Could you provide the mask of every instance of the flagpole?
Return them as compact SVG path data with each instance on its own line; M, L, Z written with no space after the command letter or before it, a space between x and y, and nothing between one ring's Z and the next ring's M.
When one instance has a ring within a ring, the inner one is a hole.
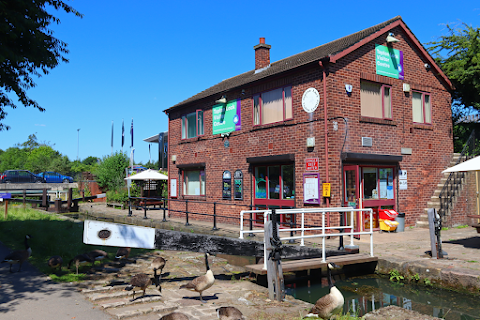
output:
M111 140L111 154L113 157L113 143L114 137L113 139L114 127L114 122L112 119L112 125Z

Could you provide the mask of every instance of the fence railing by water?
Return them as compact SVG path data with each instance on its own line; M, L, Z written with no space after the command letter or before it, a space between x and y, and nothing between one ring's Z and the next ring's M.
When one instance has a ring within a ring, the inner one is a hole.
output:
M301 214L300 226L291 228L279 229L279 233L289 233L289 236L280 237L280 241L293 240L300 240L300 246L305 246L305 239L322 238L322 262L325 262L326 256L326 237L337 237L350 236L350 243L349 247L355 247L354 242L355 236L370 235L370 256L373 256L373 224L371 223L368 231L355 231L355 221L354 217L356 212L364 212L368 213L370 217L370 221L373 221L373 211L371 208L365 209L354 209L350 207L333 207L331 208L319 208L311 209L307 208L291 209L276 209L277 215L297 214ZM239 238L243 239L245 234L265 233L264 227L270 219L271 210L245 210L240 212L240 234ZM244 230L244 216L254 214L263 214L264 222L263 226L248 230ZM333 212L343 213L342 216L346 217L346 225L332 226L326 226L326 214ZM305 224L305 217L310 214L322 214L322 225L319 227L310 227ZM265 242L268 240L264 238L264 269L267 269L266 260L267 255ZM294 233L299 233L300 235L295 236ZM320 231L322 233L313 233Z

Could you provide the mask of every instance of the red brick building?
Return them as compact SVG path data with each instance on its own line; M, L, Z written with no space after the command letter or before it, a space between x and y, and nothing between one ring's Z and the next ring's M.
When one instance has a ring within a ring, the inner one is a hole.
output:
M215 202L222 215L238 217L240 211L249 208L337 207L350 205L377 209L390 208L406 213L406 225L414 225L424 210L452 156L451 83L399 16L378 25L276 62L270 62L270 48L263 37L255 47L255 69L221 82L166 110L169 120L169 159L170 197L180 200L190 200L188 211L212 213L212 206L206 204ZM170 215L181 215L185 208L185 201L170 201L169 205ZM330 182L330 197L323 197L325 184ZM320 217L312 216L309 222L318 224ZM330 219L339 219L335 214Z

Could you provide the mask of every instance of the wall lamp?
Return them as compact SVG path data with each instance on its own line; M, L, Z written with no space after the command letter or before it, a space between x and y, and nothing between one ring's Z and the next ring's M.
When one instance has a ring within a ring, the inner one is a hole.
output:
M393 33L389 33L386 39L387 44L388 43L393 43L401 41L395 38Z
M227 100L225 95L224 94L221 98L215 101L216 103L225 104L227 103Z

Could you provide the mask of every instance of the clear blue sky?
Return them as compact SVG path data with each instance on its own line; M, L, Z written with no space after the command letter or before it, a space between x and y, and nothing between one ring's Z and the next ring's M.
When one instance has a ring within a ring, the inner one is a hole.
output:
M36 80L37 87L28 91L28 95L46 109L44 113L20 105L16 110L7 109L8 115L4 121L12 130L0 132L0 150L28 140L28 135L35 133L39 141L48 143L72 161L90 156L102 157L111 154L111 129L114 121L114 151L120 151L122 119L125 123L125 139L124 152L130 154L130 126L133 117L135 158L136 163L149 161L149 146L143 139L168 130L167 115L162 111L221 81L254 68L254 47L262 36L271 47L270 55L273 62L356 32L400 15L421 42L426 43L446 34L445 23L458 24L463 22L478 28L480 19L480 1L468 1L343 1L331 2L307 1L176 1L76 0L66 2L85 15L83 19L68 14L51 11L61 19L61 24L53 26L56 37L66 42L70 51L67 57L70 63L62 63L49 74ZM158 144L151 144L151 161L157 161Z

